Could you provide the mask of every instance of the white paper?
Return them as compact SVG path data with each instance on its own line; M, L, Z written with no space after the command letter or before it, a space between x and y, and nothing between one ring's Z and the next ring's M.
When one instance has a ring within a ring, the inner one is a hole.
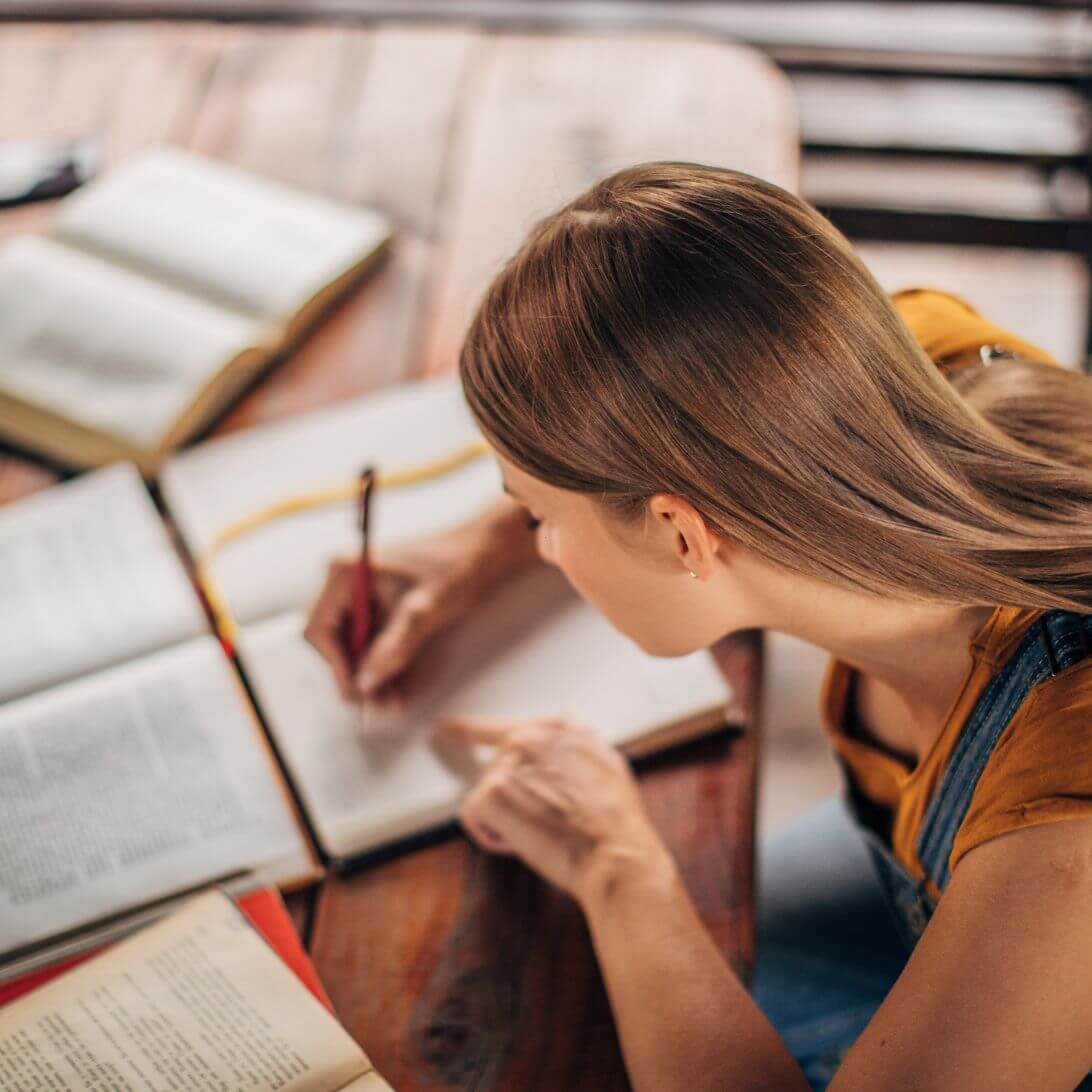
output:
M272 882L299 875L307 860L306 850L236 676L217 641L208 635L91 677L11 703L0 709L0 954L59 932L241 870L253 868Z
M245 627L239 653L289 770L298 784L322 845L334 857L347 857L455 818L459 799L480 772L473 751L433 730L439 717L460 715L514 718L561 715L593 728L611 744L624 744L694 712L723 705L728 696L724 681L706 652L670 659L651 657L615 631L602 615L586 606L558 572L543 566L506 583L466 621L430 642L415 666L415 693L404 715L372 711L362 733L360 711L341 700L327 665L301 635L307 616L297 611Z
M16 236L0 248L0 389L91 427L116 434L139 447L152 448L195 398L209 377L260 337L260 324L41 236Z
M514 578L447 635L435 639L416 667L416 705L382 737L365 739L357 738L358 708L340 701L329 667L301 637L307 609L323 581L331 555L359 549L352 502L278 519L221 548L212 569L243 627L239 647L241 661L327 852L340 857L402 837L449 818L475 770L461 747L435 749L427 734L439 712L518 717L554 714L583 719L613 742L627 741L705 710L723 708L729 696L722 676L706 651L679 658L651 657L572 591L559 570L540 565ZM355 479L365 463L392 471L450 453L479 437L455 377L412 383L327 411L201 445L171 459L162 478L165 498L188 542L200 550L221 527L284 496ZM383 548L464 521L500 495L499 469L488 453L446 475L414 484L375 491L370 528L373 548Z
M306 192L217 161L172 148L154 150L87 187L67 203L55 230L59 236L110 254L244 312L280 319L293 313L330 282L369 255L391 232L390 220L376 209L355 207Z
M5 623L0 628L0 702L207 631L207 625L192 586L136 468L130 463L118 463L70 480L0 509L0 595Z
M168 505L192 550L201 552L224 526L284 498L339 484L352 484L370 461L381 470L416 465L448 454L480 438L456 381L449 377L403 384L336 407L197 445L170 458L159 479ZM321 589L332 554L360 551L355 499L279 517L222 546L215 557L214 574L238 620L246 622L304 605ZM377 550L461 523L501 495L501 480L495 459L486 454L441 477L375 492L369 534Z

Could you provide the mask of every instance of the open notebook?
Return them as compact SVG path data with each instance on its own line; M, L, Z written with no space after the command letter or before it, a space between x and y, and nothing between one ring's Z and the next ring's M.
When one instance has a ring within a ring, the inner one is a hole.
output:
M240 660L324 850L336 863L448 822L476 771L468 753L432 738L436 717L453 713L518 717L561 713L594 726L610 741L637 751L723 725L728 694L723 678L706 652L673 659L652 658L576 595L560 572L543 564L508 580L466 621L432 640L425 651L406 715L361 737L356 709L341 700L326 663L302 637L307 609L320 588L331 556L360 550L352 501L280 517L223 546L213 557L211 569L241 628L236 642ZM406 384L332 409L209 442L174 456L163 468L162 493L191 549L200 554L224 526L285 496L354 480L367 462L387 472L444 456L479 438L455 376ZM499 469L488 452L439 477L376 491L369 534L378 550L460 522L500 495Z
M380 210L348 206L175 148L155 149L65 199L48 235L19 235L0 246L0 434L74 466L92 466L124 456L152 474L165 453L206 426L278 354L286 350L380 256L392 226Z
M100 1090L263 1092L392 1092L365 1054L318 999L298 979L241 911L219 891L194 898L164 919L0 1010L0 1087L11 1092L34 1089L73 1092Z
M228 877L236 890L268 883L288 886L314 878L318 867L295 814L289 792L237 673L208 627L195 591L135 466L120 462L49 489L0 509L0 595L5 619L0 631L0 979L105 940L181 893Z

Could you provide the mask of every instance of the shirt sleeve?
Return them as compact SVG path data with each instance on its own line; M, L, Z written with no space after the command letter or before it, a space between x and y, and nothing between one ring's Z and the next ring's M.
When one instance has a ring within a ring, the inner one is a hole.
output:
M892 294L892 303L927 355L945 372L951 366L974 361L981 345L999 345L1029 359L1054 364L1061 363L1039 346L990 321L960 296L934 288L916 287L901 290Z
M979 780L966 815L956 835L949 859L949 868L953 873L960 859L973 848L1000 835L1045 823L1077 818L1092 818L1092 657L1086 657L1036 686L1019 708L997 742Z

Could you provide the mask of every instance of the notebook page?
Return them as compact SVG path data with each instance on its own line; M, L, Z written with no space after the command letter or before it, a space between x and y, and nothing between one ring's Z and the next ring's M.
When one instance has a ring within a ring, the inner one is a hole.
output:
M102 1088L171 1092L178 1089L247 1089L258 1092L335 1092L372 1069L369 1060L339 1024L303 986L224 895L213 893L191 900L181 910L0 1011L0 1085L8 1089L45 1088L71 1092Z
M321 289L373 252L390 235L390 221L379 210L350 206L217 161L170 147L153 151L84 188L66 203L54 230L59 237L140 268L229 307L270 319L288 318Z
M221 528L286 496L355 481L366 462L373 460L380 470L409 466L444 456L480 437L453 376L400 385L329 409L209 441L171 457L159 477L163 496L191 550L201 551ZM303 511L263 524L217 551L213 571L238 620L254 620L308 604L324 583L328 560L335 553L360 551L355 500ZM441 477L402 487L376 490L369 532L377 550L460 523L501 494L501 479L494 459L486 454Z
M241 686L217 641L208 635L0 708L0 956L54 934L245 869L254 869L254 884L283 882L309 871L308 854Z
M64 482L0 509L0 601L3 605L4 626L0 626L0 702L207 631L207 624L194 590L134 464L120 462Z
M259 324L49 239L30 235L17 237L0 246L0 390L84 424L114 434L141 448L153 448L212 375L260 337Z
M356 709L342 705L324 661L301 637L306 610L322 585L331 555L360 549L352 501L279 518L222 547L211 568L243 628L238 651L267 720L328 851L338 857L400 837L451 816L468 771L431 752L420 734L438 707L486 716L565 712L587 720L615 742L711 708L722 712L728 695L723 678L706 652L662 660L648 655L570 590L560 571L543 566L513 581L440 647L437 678L421 685L425 704L401 730L406 742L400 747L362 748L354 738ZM455 376L409 383L329 410L206 443L171 458L161 479L166 501L190 546L200 549L225 525L282 497L353 479L367 461L392 470L449 454L478 436ZM492 456L486 454L441 477L375 492L370 525L374 548L381 549L460 522L500 495L500 473ZM548 607L555 595L563 605L555 616Z
M373 712L366 734L361 732L358 710L341 700L327 665L302 636L304 613L290 613L245 627L238 652L323 846L332 857L348 857L455 818L458 801L479 770L464 745L432 735L438 717L459 714L517 718L559 714L589 725L611 744L624 744L690 714L705 710L707 729L724 722L728 694L724 680L705 651L674 659L650 657L583 602L557 570L542 566L505 583L470 618L428 644L415 670L415 691L405 714Z

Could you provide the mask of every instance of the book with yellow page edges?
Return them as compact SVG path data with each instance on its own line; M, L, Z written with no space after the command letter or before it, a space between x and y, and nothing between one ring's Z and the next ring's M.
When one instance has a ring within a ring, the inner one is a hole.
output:
M0 436L73 466L88 467L119 458L132 459L147 476L153 474L166 453L202 430L275 358L287 351L324 311L376 262L390 238L391 222L382 211L333 201L204 157L160 147L65 199L49 233L14 236L0 247Z
M86 1092L89 1088L167 1092L183 1089L245 1092L392 1092L363 1051L315 996L306 988L226 896L213 891L0 1011L0 1086L8 1092Z

